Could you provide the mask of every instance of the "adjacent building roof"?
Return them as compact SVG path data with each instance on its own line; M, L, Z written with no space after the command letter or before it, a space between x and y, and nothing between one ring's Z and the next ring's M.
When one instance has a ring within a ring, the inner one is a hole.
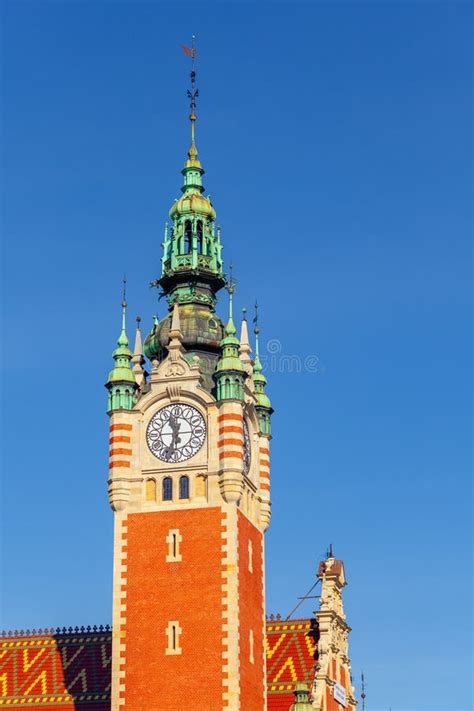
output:
M13 632L0 638L0 707L40 708L58 711L72 711L83 707L85 711L110 711L111 663L111 649L112 641L110 627L102 627ZM293 699L292 691L296 681L304 681L311 684L314 674L315 639L313 630L314 620L303 619L286 621L278 620L267 620L267 655L268 711L288 711Z
M267 620L266 637L267 681L268 700L267 705L268 711L288 711L294 700L293 690L296 682L306 682L311 688L314 677L315 657L317 645L316 636L315 620L305 619L284 621L275 621Z

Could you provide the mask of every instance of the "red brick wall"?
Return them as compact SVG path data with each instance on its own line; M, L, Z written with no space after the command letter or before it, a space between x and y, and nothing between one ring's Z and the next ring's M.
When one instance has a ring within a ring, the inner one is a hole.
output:
M262 534L248 520L245 516L238 510L239 569L239 602L240 664L241 707L245 711L261 711L264 707L264 611L263 586ZM254 631L254 664L249 661L249 630ZM253 553L253 572L248 571L248 545L249 539L252 543Z
M129 711L181 711L189 705L201 711L215 711L222 707L223 680L222 675L222 559L221 546L222 514L220 508L179 510L128 515L127 554L127 569L125 641L126 647L124 663L125 675L124 710ZM169 620L178 620L182 629L180 641L182 655L165 655L167 640L165 632ZM168 548L166 539L169 529L179 529L182 537L180 547L183 562L166 563Z

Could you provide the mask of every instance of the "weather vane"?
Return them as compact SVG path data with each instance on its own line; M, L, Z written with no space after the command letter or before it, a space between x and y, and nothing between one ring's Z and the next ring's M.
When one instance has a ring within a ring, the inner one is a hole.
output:
M192 42L191 47L185 45L181 45L184 53L191 58L192 62L190 75L191 85L191 89L187 89L187 95L190 100L190 114L191 128L192 142L194 145L194 126L196 119L196 100L199 95L199 91L196 87L196 81L195 60L196 56L195 39L195 35L192 35Z

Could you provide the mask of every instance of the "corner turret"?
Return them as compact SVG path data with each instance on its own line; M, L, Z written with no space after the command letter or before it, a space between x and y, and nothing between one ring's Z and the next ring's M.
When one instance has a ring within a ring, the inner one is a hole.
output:
M108 413L121 409L132 410L134 403L136 390L138 389L138 385L131 367L132 354L129 348L129 343L126 331L126 313L127 303L125 299L125 287L122 303L122 326L120 335L117 342L117 347L113 353L115 364L109 375L108 380L105 387L109 390L108 403Z
M233 294L235 286L231 277L227 287L229 295L229 318L225 330L225 335L220 344L221 348L221 356L216 367L215 378L217 389L217 400L221 400L234 399L243 400L244 394L244 382L247 376L239 352L240 343L236 335L236 329L233 320L232 306Z
M273 410L270 400L265 391L267 380L263 373L263 367L260 360L259 351L259 338L260 330L258 324L258 306L255 304L254 332L255 336L255 357L253 367L253 373L252 377L254 383L256 403L256 409L258 414L260 430L263 434L271 435L271 417Z

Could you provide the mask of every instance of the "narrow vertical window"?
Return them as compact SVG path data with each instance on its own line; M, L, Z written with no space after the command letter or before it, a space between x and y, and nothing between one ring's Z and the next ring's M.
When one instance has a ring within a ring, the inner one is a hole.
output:
M198 254L203 254L203 230L202 221L199 220L197 223L197 248Z
M189 477L187 476L181 476L179 482L179 498L182 499L189 499Z
M184 253L190 253L192 248L192 225L190 220L185 221L184 240Z
M180 637L182 630L180 626L178 621L169 621L167 627L165 631L167 639L167 646L165 652L166 655L177 655L182 653L182 650L180 646Z
M162 488L162 497L163 501L171 501L173 497L172 496L172 481L171 477L166 477L163 479Z
M248 571L252 573L253 573L253 548L252 541L248 540Z
M253 630L250 630L249 635L249 659L250 663L254 664L254 637Z
M180 546L182 541L182 537L179 529L170 529L166 537L166 541L168 548L166 558L166 562L180 562L182 558Z
M156 501L156 483L153 479L149 479L146 481L145 488L145 497L146 501Z

